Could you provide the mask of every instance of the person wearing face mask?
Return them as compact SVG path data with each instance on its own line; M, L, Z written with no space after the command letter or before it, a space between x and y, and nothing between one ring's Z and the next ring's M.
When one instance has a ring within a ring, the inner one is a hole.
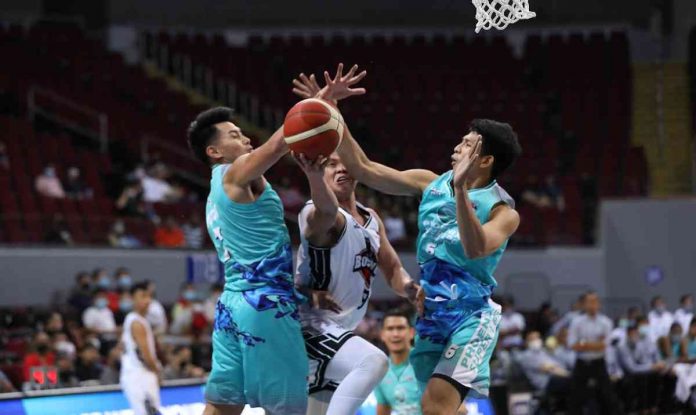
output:
M116 331L116 325L113 312L108 307L109 303L105 289L98 288L93 295L93 305L85 310L82 316L83 325L87 329L101 336L99 337L113 335Z
M564 364L556 359L543 347L543 343L539 332L535 331L530 331L526 337L526 350L521 352L517 355L517 359L525 375L536 390L557 401L564 401L569 391L570 385L570 373L567 369Z
M35 180L35 190L41 195L46 197L62 199L66 197L61 181L57 176L56 170L54 164L48 164L41 175L37 176Z
M66 356L70 358L74 357L76 352L76 348L74 344L69 340L67 334L60 332L53 335L53 349L58 353L62 355Z
M117 290L120 292L128 292L132 286L133 282L132 278L128 269L124 267L121 267L116 270L114 274L114 278L116 282Z
M694 314L693 310L694 306L693 299L693 295L689 294L681 295L680 302L680 307L676 310L674 314L674 318L675 322L679 323L682 329L683 334L684 333L688 332L689 327L690 323L693 318Z
M78 386L79 382L75 370L73 361L73 357L63 354L59 352L58 356L56 360L56 368L58 372L58 387L74 387Z
M30 375L32 367L43 366L53 366L55 362L55 355L50 345L50 337L44 332L38 332L34 337L33 343L30 352L25 355L23 362L24 381L30 381Z
M500 323L500 328L499 341L504 348L508 349L522 346L524 342L521 335L524 330L526 325L524 316L514 309L514 299L510 297L505 299L504 300L502 306L502 317Z
M630 397L627 401L629 411L639 411L639 413L657 413L658 399L662 384L662 378L666 368L665 362L660 360L657 348L651 340L649 331L641 330L641 327L650 327L645 324L641 326L632 326L628 328L626 342L618 347L618 356L625 373L625 381Z
M672 313L667 310L664 300L661 296L654 296L651 301L651 310L648 315L649 322L651 333L651 339L656 342L660 337L668 335L670 327L674 320Z
M661 337L658 341L658 347L661 358L670 363L676 363L681 358L682 354L681 350L682 346L683 334L682 327L677 321L671 326L669 335Z
M183 285L179 299L172 309L172 322L170 330L172 334L190 334L192 329L194 312L194 304L198 299L198 295L193 284L187 283Z
M152 327L153 333L157 336L166 333L168 326L167 315L163 306L156 298L156 287L154 282L150 281L146 281L149 292L151 297L151 301L147 311L146 318Z
M120 327L123 323L127 314L133 309L133 303L132 298L129 291L123 291L120 296L119 301L119 310L115 314L115 321Z

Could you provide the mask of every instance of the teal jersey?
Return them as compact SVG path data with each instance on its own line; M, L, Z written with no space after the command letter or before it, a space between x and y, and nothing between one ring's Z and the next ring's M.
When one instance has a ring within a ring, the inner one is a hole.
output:
M381 382L374 391L378 404L385 405L391 407L391 415L421 415L421 410L420 405L421 395L419 391L419 386L412 367L408 360L398 365L393 364L390 358L389 365L389 370Z
M225 290L234 291L248 291L260 288L267 294L294 295L293 285L292 254L289 235L284 219L284 210L281 200L267 181L264 190L257 200L251 203L237 203L231 200L224 191L223 182L224 175L231 164L221 164L213 167L209 194L206 206L206 220L207 228L220 260L224 264Z
M487 257L476 259L468 259L461 243L456 217L456 203L451 183L454 172L450 170L437 178L424 190L419 208L419 234L417 242L417 259L421 266L432 260L436 259L460 268L485 286L497 286L493 274L507 245L507 241L497 250ZM484 188L473 189L467 192L481 224L488 222L491 210L500 203L505 203L514 209L514 200L494 181Z

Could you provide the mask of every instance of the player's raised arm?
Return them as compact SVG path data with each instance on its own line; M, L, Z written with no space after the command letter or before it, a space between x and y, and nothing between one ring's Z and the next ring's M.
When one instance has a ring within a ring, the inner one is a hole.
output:
M282 126L262 145L255 149L251 153L239 157L228 171L226 177L226 181L242 186L247 184L252 181L259 178L285 155L289 149L283 137Z

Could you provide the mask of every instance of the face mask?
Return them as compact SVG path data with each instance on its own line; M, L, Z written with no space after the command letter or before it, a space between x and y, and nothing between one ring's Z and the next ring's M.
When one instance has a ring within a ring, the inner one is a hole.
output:
M69 356L73 356L75 354L76 350L75 346L70 342L68 341L60 341L55 344L55 348L58 352Z
M627 319L627 318L623 318L619 320L619 327L622 328L626 328L630 326L630 320Z
M666 309L667 308L663 305L658 305L660 306L656 306L655 309L658 313L663 313Z
M119 306L120 310L126 312L124 311L129 311L133 309L133 304L132 300L126 299L120 301Z
M110 280L107 278L100 278L98 282L98 286L101 288L109 288L110 286Z
M188 301L194 301L197 297L196 292L194 291L185 291L183 294L183 298Z
M642 338L645 338L649 337L650 333L650 327L647 325L643 325L639 327L639 333Z
M128 275L124 275L119 279L118 283L121 288L130 288L132 284L132 280L130 276Z
M533 339L535 340L531 340L528 344L528 348L531 350L539 350L541 349L543 344L541 339Z
M97 308L102 309L106 308L108 304L108 300L105 298L100 298L96 300L95 305Z

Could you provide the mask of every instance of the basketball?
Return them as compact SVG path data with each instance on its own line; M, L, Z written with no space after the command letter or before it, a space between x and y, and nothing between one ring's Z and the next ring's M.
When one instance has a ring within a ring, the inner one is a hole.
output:
M298 154L303 154L310 160L314 160L318 155L328 156L335 151L339 144L343 133L344 126L342 117L338 111L326 102L318 99L311 98L300 101L289 110L285 118L283 129L285 140L291 150Z

